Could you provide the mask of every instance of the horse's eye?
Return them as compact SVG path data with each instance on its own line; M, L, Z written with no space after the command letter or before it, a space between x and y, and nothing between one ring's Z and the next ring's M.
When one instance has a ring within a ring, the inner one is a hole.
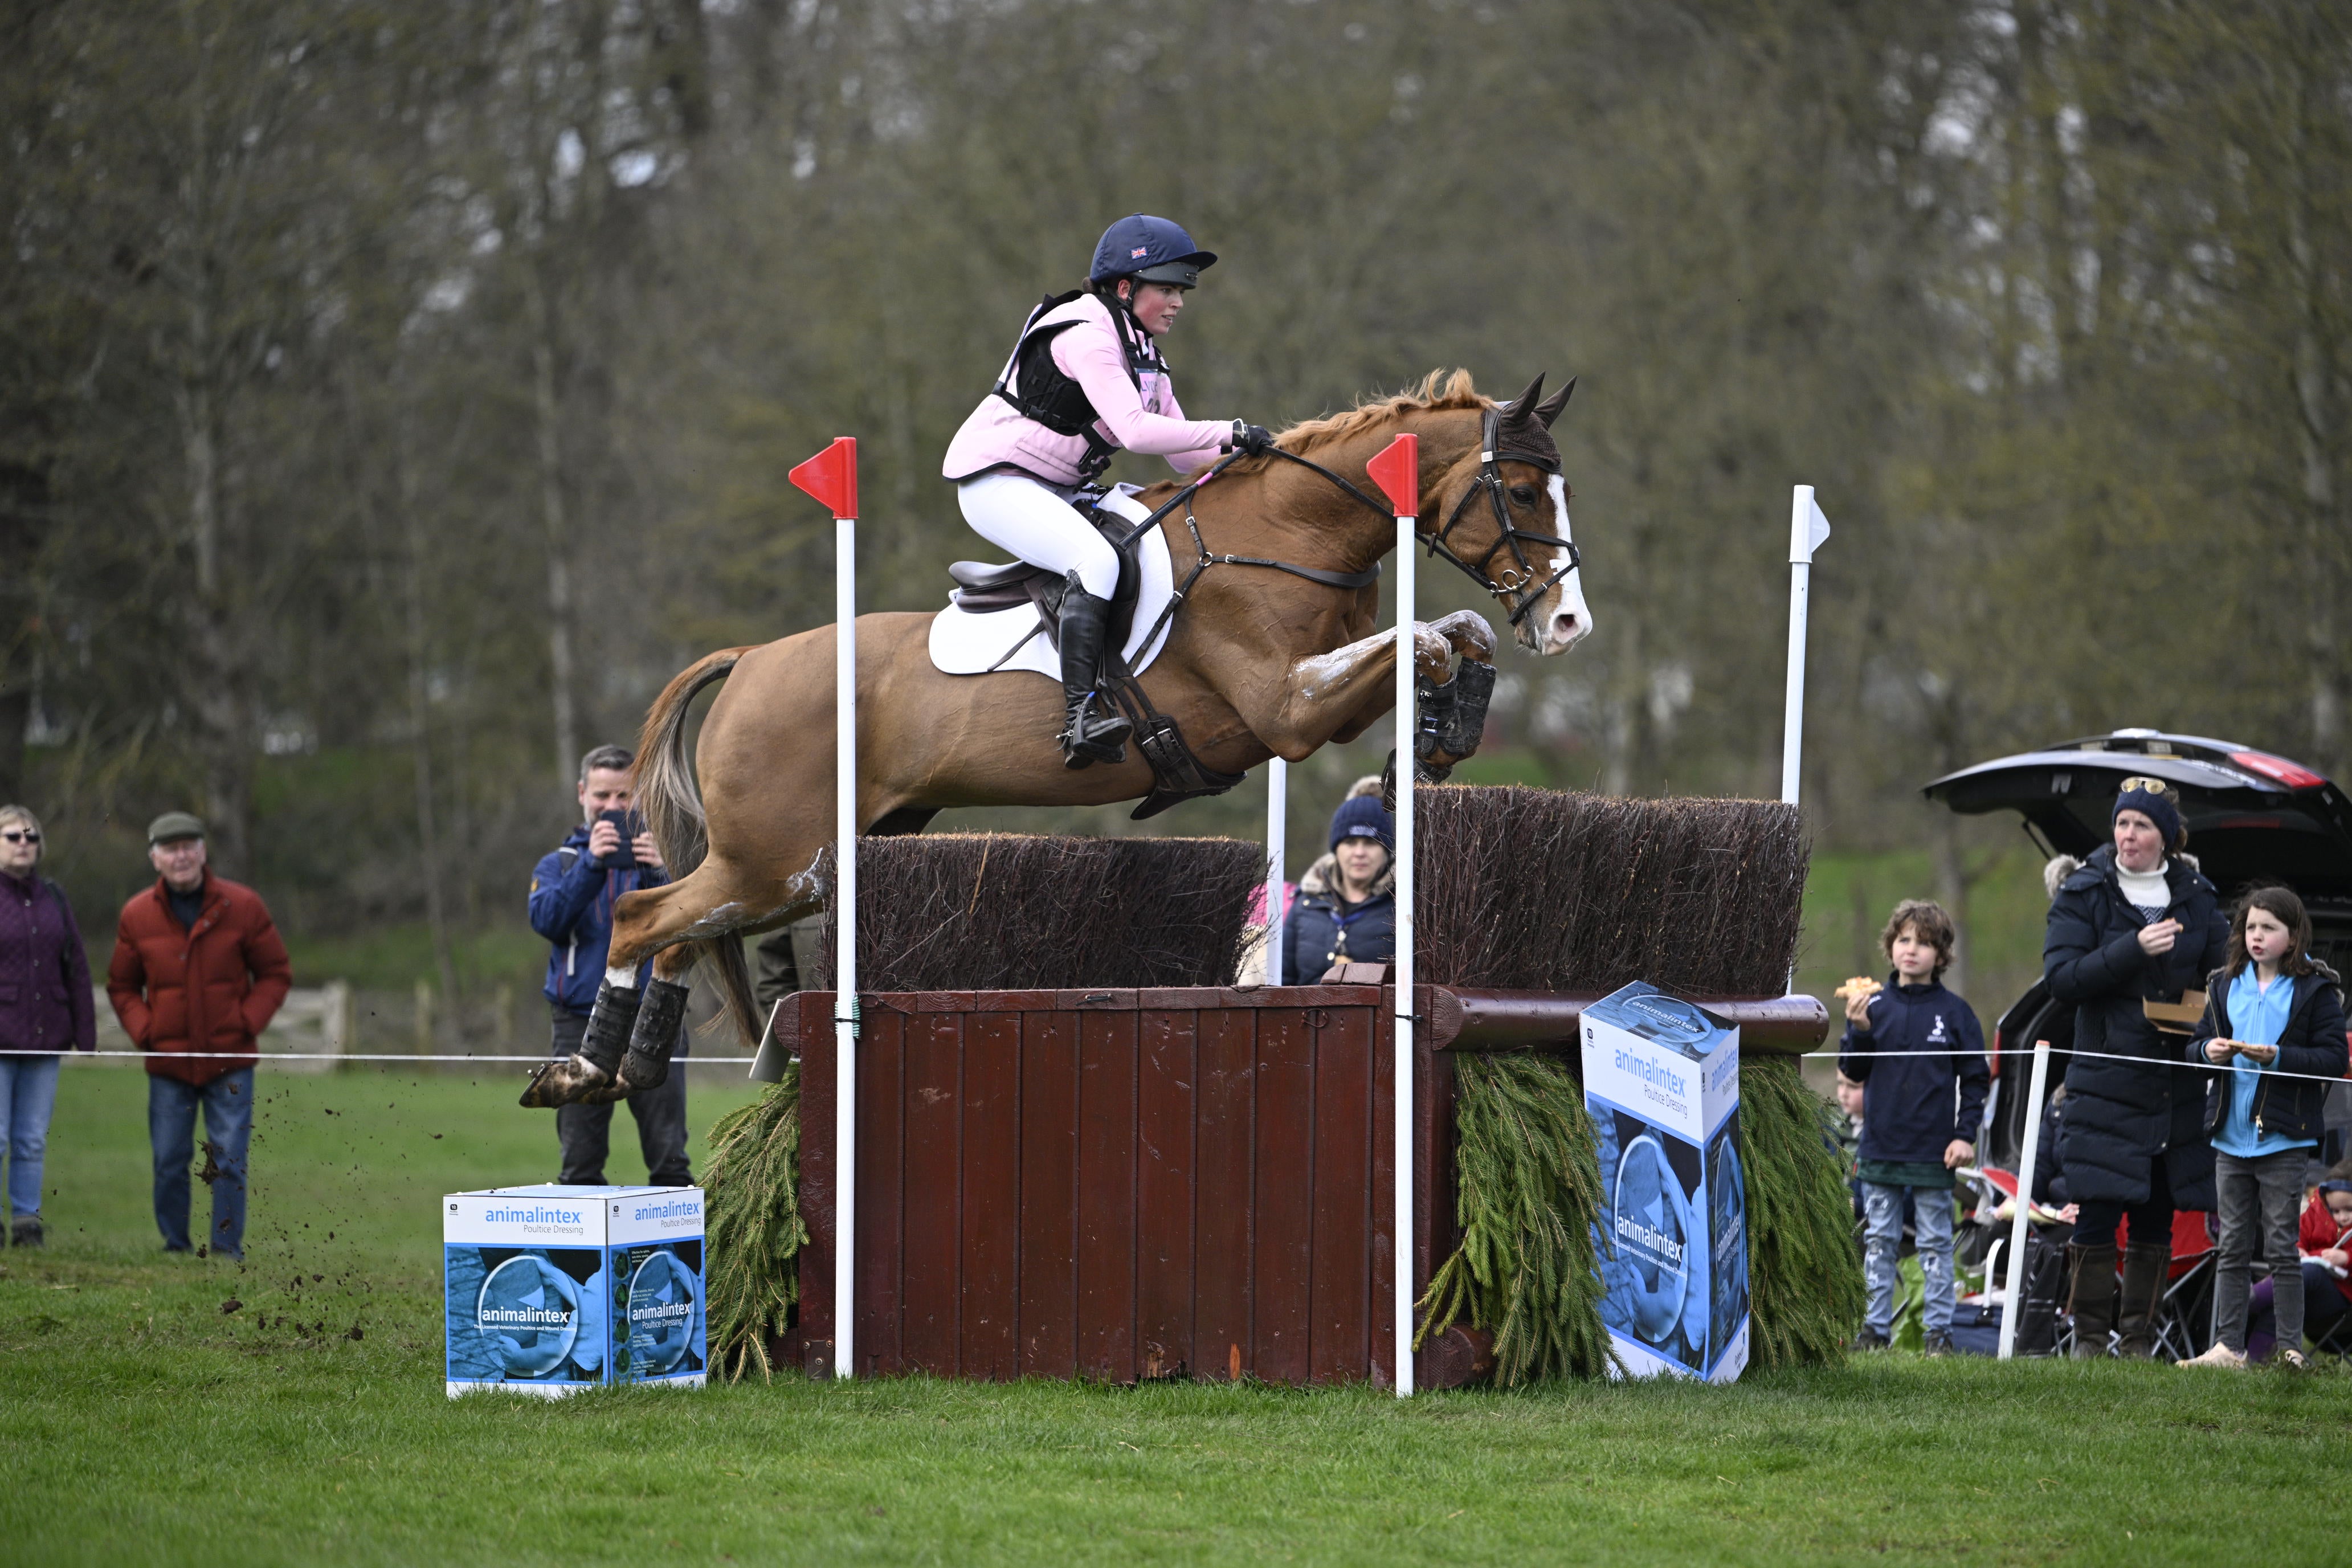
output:
M1509 492L1512 501L1520 506L1532 507L1537 503L1538 491L1531 487L1522 485L1511 487Z

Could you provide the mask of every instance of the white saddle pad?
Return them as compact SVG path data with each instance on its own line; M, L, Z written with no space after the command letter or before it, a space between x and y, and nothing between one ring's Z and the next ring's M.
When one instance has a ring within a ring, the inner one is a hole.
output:
M1059 657L1043 631L1042 618L1031 603L981 615L964 611L952 603L936 615L929 637L929 653L936 668L949 675L976 675L995 669L1032 671L1059 682ZM1141 646L1166 607L1173 591L1170 556L1162 528L1156 526L1138 540L1139 593L1133 621L1123 652L1129 669L1140 674L1167 641L1169 627L1162 626L1148 648ZM1103 509L1139 522L1150 510L1133 499L1134 486L1120 486L1103 500Z

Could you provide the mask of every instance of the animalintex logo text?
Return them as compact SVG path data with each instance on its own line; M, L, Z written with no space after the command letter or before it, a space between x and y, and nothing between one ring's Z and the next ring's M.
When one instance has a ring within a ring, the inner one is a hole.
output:
M1620 1047L1613 1053L1613 1065L1650 1087L1664 1089L1666 1092L1678 1096L1687 1094L1686 1079L1664 1064Z
M700 1201L693 1199L682 1200L672 1199L657 1203L644 1204L635 1208L631 1217L635 1220L658 1219L698 1216L700 1213Z
M492 1208L485 1210L483 1218L486 1223L541 1224L581 1224L583 1218L583 1211L540 1205L524 1207Z

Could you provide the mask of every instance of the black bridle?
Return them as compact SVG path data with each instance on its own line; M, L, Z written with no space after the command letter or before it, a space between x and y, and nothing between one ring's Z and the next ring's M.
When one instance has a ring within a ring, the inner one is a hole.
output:
M1524 463L1553 476L1563 472L1557 456L1502 444L1502 408L1489 405L1481 415L1481 470L1440 529L1422 536L1430 554L1453 563L1489 594L1511 603L1509 624L1516 627L1552 587L1580 569L1580 552L1571 539L1517 528L1512 521L1498 465L1502 460ZM1476 495L1486 494L1497 529L1497 538L1475 563L1465 559L1450 544L1450 536ZM1265 453L1309 468L1383 517L1394 515L1391 507L1330 468L1277 447ZM1567 564L1540 580L1522 548L1522 542L1551 547L1565 553ZM1489 569L1496 553L1508 548L1511 563L1499 578Z
M1431 555L1454 564L1490 595L1511 603L1510 625L1517 627L1550 589L1580 568L1580 552L1571 539L1517 528L1512 521L1498 463L1521 462L1555 477L1563 471L1558 456L1503 444L1502 407L1490 405L1481 413L1481 470L1439 530L1421 535ZM1234 451L1181 489L1118 540L1120 549L1181 506L1200 559L1162 612L1160 624L1170 619L1208 565L1227 564L1269 568L1334 587L1356 589L1378 580L1378 563L1365 572L1344 574L1273 560L1213 553L1202 542L1189 502L1196 490L1248 454ZM1448 542L1475 495L1486 494L1497 529L1497 538L1475 563L1465 559ZM1310 469L1383 518L1394 516L1392 507L1331 468L1278 447L1268 447L1263 453ZM1551 547L1565 553L1567 564L1540 580L1522 548L1522 542ZM1489 570L1496 554L1507 547L1511 562L1499 578Z
M1448 560L1498 599L1518 595L1508 621L1515 628L1554 586L1580 568L1580 552L1570 539L1519 529L1512 521L1498 464L1505 460L1527 464L1555 477L1563 472L1559 458L1523 449L1504 449L1500 441L1500 409L1489 406L1481 416L1481 470L1440 530L1426 538L1431 554ZM1475 563L1463 559L1447 542L1475 497L1483 491L1486 494L1498 531L1497 539ZM1554 548L1565 554L1566 564L1541 580L1521 547L1522 542ZM1496 553L1507 547L1512 562L1499 579L1489 569Z

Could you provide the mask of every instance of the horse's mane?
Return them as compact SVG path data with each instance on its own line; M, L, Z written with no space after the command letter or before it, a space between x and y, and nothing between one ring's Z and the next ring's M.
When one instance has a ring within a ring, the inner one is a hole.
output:
M1299 422L1280 432L1277 443L1285 449L1302 455L1356 436L1398 416L1424 412L1482 409L1493 405L1493 400L1475 390L1470 371L1459 368L1449 372L1433 369L1413 386L1391 395L1364 399L1350 409L1328 417Z

